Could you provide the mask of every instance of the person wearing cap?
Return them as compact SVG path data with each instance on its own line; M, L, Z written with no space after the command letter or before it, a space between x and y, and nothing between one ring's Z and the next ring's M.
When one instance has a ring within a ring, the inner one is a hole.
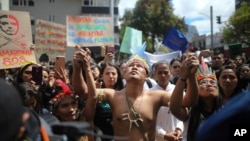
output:
M168 106L170 101L170 93L165 91L159 90L147 90L143 88L146 78L148 77L149 69L147 65L144 60L136 56L130 59L127 63L125 70L124 77L127 83L124 89L117 91L113 89L96 89L90 67L89 56L84 50L75 51L74 58L79 61L82 61L85 71L87 81L88 91L88 96L85 107L84 111L86 119L90 122L93 121L95 113L96 102L100 102L105 101L109 103L111 107L113 115L114 140L120 140L121 137L127 138L127 140L134 141L144 140L153 141L155 140L155 136L156 124L157 113L161 106ZM186 64L187 69L183 70L183 72L181 76L182 80L178 80L185 84L187 79L188 83L196 84L195 79L195 73L197 69L197 65L199 64L197 57L191 56L183 60ZM195 97L197 85L187 85L190 87L186 88L194 91L191 93L187 93L183 101L183 105L188 105L194 102L193 99L188 99L188 96ZM178 89L177 85L174 89Z

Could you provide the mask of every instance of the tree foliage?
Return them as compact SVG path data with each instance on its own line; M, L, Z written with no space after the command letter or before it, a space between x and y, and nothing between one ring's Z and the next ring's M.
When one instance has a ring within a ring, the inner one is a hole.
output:
M128 26L142 31L143 33L143 40L146 40L148 45L147 49L151 52L153 52L154 37L158 37L163 38L169 27L172 26L180 30L180 31L184 31L185 27L184 18L181 18L175 15L174 16L172 4L167 0L138 0L136 4L134 9L129 11L129 10L125 11L125 12L124 16L120 19L122 21L120 33L121 37L120 35L121 40L124 34L126 26ZM147 37L151 36L151 38Z
M237 10L235 12L230 18L226 25L223 29L223 38L224 40L227 44L240 42L241 43L250 43L250 5L249 3L244 2L240 5L242 6Z

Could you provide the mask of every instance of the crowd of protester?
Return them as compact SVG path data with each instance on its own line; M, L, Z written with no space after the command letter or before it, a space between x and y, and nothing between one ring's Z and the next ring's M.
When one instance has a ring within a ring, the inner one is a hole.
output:
M32 68L41 64L29 62L19 68L5 69L0 69L0 76L4 81L1 80L0 89L1 93L8 93L4 91L4 87L10 89L20 96L20 102L25 107L21 113L17 113L21 122L25 122L28 118L25 112L40 118L51 116L49 119L57 119L56 122L85 122L90 124L90 131L80 136L68 138L75 140L80 140L84 141L97 140L109 141L116 140L154 140L161 141L165 140L170 141L195 141L196 133L201 124L212 115L218 112L234 97L241 93L246 94L250 87L250 66L243 57L239 55L234 58L225 58L222 52L216 51L209 55L207 50L200 51L199 55L189 52L184 53L181 58L175 58L168 62L160 60L148 68L147 64L140 59L135 57L125 61L117 62L113 53L108 52L102 61L96 62L91 56L90 50L78 48L74 54L73 59L69 61L65 64L65 69L56 70L42 66L42 84L36 84L32 78ZM6 140L25 139L35 140L40 137L43 141L50 137L34 135L33 136L32 131L20 133L19 129L12 132L8 130L10 139L6 136ZM144 135L140 133L140 123L144 124ZM132 118L133 113L141 116ZM24 124L18 123L19 128ZM3 122L0 117L1 127ZM6 105L0 105L1 109ZM1 113L1 117L6 115ZM120 116L125 114L127 117ZM132 104L132 108L128 105ZM44 118L49 122L48 118ZM9 86L5 85L6 82Z

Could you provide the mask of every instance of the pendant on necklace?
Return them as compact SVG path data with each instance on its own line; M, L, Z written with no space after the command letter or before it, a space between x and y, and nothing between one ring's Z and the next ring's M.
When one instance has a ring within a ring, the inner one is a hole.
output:
M132 128L132 124L134 123L137 127L139 127L139 123L137 123L141 121L142 123L143 119L142 120L141 115L137 112L133 113L136 115L136 119L133 119L131 118L129 113L125 113L121 115L123 116L122 120L129 120L129 132L130 132Z

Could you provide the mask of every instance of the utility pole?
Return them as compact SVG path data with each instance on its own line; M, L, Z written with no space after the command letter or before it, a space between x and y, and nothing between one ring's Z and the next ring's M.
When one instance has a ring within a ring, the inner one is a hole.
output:
M213 42L213 8L214 7L210 6L210 15L211 29L211 49L213 50L214 49Z

